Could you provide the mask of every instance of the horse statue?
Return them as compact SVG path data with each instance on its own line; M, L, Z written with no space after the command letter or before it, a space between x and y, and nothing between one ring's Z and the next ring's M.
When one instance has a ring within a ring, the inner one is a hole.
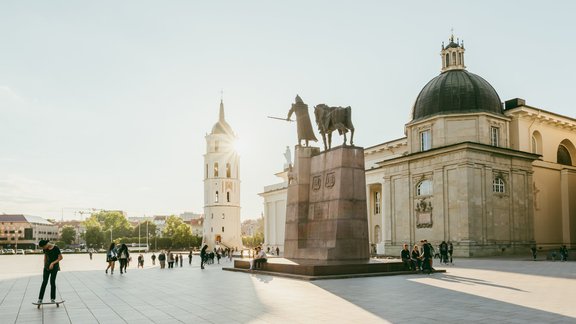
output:
M351 117L351 107L330 107L324 104L320 104L314 107L314 111L316 122L324 144L325 150L329 150L331 148L332 136L332 132L337 129L339 134L344 136L344 141L343 145L347 145L347 139L346 134L349 130L351 132L350 141L350 145L353 145L354 128Z

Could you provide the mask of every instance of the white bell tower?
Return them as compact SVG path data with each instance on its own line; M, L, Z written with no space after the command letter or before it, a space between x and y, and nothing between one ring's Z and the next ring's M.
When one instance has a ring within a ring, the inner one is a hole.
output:
M216 245L223 248L242 249L240 213L240 201L239 156L233 146L237 138L232 129L225 119L223 101L221 100L218 122L213 127L211 133L206 135L206 153L204 157L204 209L203 244L207 244L211 251Z

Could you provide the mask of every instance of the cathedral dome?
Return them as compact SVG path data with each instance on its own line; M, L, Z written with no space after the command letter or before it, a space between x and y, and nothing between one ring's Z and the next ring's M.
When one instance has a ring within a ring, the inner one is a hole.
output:
M448 114L478 112L482 111L498 114L503 114L501 101L495 89L485 80L479 76L462 69L462 70L455 69L444 72L427 83L421 91L416 100L413 110L413 120L420 119L439 114Z
M452 35L447 46L442 45L442 50L440 54L442 61L442 73L427 83L421 91L417 98L412 111L414 121L436 115L445 114L469 113L480 112L488 112L503 115L502 103L497 93L491 85L485 80L479 76L467 71L464 62L464 54L465 50L463 41L458 40L454 41L454 35Z

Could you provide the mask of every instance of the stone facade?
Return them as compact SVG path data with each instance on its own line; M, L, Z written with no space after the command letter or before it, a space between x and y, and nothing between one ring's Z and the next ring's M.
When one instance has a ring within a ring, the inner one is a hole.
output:
M342 146L320 153L318 148L297 146L295 152L295 165L289 176L286 216L285 249L284 254L286 258L332 261L341 260L365 260L369 258L365 192L365 174L363 148Z

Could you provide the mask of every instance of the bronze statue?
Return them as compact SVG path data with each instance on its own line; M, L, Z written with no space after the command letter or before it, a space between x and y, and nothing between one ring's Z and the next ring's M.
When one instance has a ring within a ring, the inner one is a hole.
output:
M297 95L294 103L288 113L286 120L290 120L291 115L294 113L296 114L297 128L298 141L298 145L301 145L301 141L304 140L305 142L305 146L309 146L309 141L317 141L315 136L313 130L309 116L308 109L308 105L306 105L298 95Z
M324 104L315 105L314 111L316 122L324 144L325 150L331 149L332 132L337 129L339 134L344 136L344 141L343 145L347 144L346 132L351 131L350 145L353 146L354 127L351 118L351 107L330 107Z

